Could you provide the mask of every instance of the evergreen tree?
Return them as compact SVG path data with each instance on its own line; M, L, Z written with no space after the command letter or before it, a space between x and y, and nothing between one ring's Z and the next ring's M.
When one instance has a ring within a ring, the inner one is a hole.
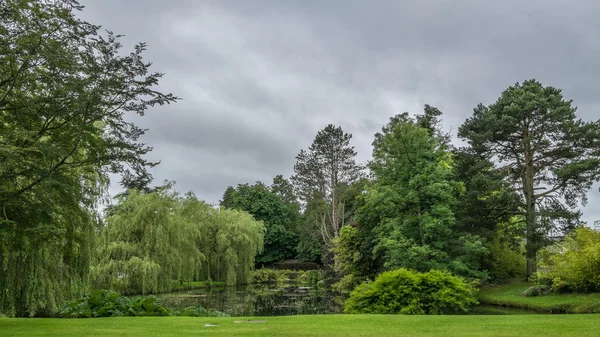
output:
M517 83L504 91L496 102L488 106L480 104L474 109L473 115L459 128L459 136L468 141L474 152L496 162L500 170L504 172L520 193L522 213L525 219L527 228L527 276L531 277L536 271L536 254L546 241L546 234L553 229L567 232L573 229L579 222L580 212L573 209L581 202L585 204L587 192L595 181L600 181L600 122L586 122L576 118L576 108L572 106L572 101L564 99L561 90L550 86L546 87L536 80L527 80L521 84Z
M296 157L297 161L294 167L294 174L291 179L300 198L306 203L315 198L322 198L328 205L327 213L316 216L325 242L328 242L339 234L341 223L339 214L341 201L341 186L345 184L350 185L361 176L362 167L355 162L356 153L354 147L350 146L351 134L345 133L341 128L330 124L318 132L308 151L301 150L300 154Z

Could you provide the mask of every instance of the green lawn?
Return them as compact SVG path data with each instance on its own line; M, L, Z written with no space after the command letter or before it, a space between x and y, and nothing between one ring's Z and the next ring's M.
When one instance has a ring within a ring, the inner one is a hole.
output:
M245 318L136 317L81 319L0 319L0 335L4 337L23 336L54 336L58 337L81 336L129 336L133 337L174 336L319 336L380 336L419 336L470 337L501 336L586 337L597 337L600 330L600 315L511 315L489 316L415 316L373 315L308 315L306 316L268 317L253 318L267 321L263 323L234 323ZM216 327L204 327L206 323L218 324Z
M514 282L509 284L482 288L479 294L479 298L481 303L507 306L534 310L542 312L571 313L600 313L600 293L586 294L551 294L543 296L530 297L526 297L522 295L525 290L533 284L522 282Z

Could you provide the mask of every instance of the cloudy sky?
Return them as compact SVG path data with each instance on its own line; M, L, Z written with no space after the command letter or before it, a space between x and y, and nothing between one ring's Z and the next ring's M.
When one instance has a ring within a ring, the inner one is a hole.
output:
M80 16L90 22L126 36L123 40L128 47L141 40L148 43L146 59L154 62L154 70L166 73L160 87L183 98L174 106L153 108L138 124L150 129L144 141L155 148L150 158L163 163L152 171L157 181L175 180L180 191L190 190L209 202L218 202L227 186L259 180L268 183L277 174L291 175L297 152L309 146L317 131L331 122L351 133L360 161L370 159L372 136L394 115L406 111L418 114L426 103L437 107L444 112L444 127L454 133L478 103L491 104L508 85L531 78L562 88L566 97L575 100L580 118L591 120L600 118L600 38L600 3L593 0L560 1L556 0L422 0L330 0L326 1L296 0L81 0L86 7ZM597 186L590 193L589 204L584 210L584 219L590 222L600 218L600 194Z

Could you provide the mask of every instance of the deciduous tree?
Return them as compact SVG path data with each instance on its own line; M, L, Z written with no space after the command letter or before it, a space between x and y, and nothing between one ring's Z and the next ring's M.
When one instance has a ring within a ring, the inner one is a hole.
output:
M0 212L0 312L12 315L34 315L38 313L55 311L64 299L81 294L87 287L92 231L96 221L94 210L107 185L109 172L121 174L124 186L143 185L150 177L146 168L157 164L143 158L152 149L138 140L146 132L125 118L129 114L143 115L149 107L174 102L177 98L155 89L162 74L149 72L151 63L142 59L146 44L136 45L130 54L123 54L119 37L111 32L101 35L98 26L77 19L74 14L83 8L75 0L0 0Z

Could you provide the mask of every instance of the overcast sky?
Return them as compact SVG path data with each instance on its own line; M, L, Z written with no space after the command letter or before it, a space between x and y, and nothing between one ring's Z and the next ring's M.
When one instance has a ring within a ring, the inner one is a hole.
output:
M555 0L422 0L330 0L326 1L286 0L81 0L86 7L80 16L90 22L126 36L123 40L128 47L141 40L148 43L146 59L154 63L154 71L165 72L160 88L181 97L182 101L172 106L152 108L138 123L150 129L143 141L154 147L150 159L163 161L153 172L157 183L165 179L177 181L176 188L182 192L191 190L207 202L218 202L227 186L260 180L268 184L277 173L290 177L298 151L309 146L317 131L330 122L353 134L353 144L362 163L370 158L372 137L393 115L406 111L419 114L425 104L434 105L444 112L444 127L454 133L478 103L492 104L506 87L530 78L561 88L565 96L574 100L579 116L586 120L600 119L600 20L600 2L592 0L559 1ZM600 219L600 195L595 185L584 213L584 221Z

